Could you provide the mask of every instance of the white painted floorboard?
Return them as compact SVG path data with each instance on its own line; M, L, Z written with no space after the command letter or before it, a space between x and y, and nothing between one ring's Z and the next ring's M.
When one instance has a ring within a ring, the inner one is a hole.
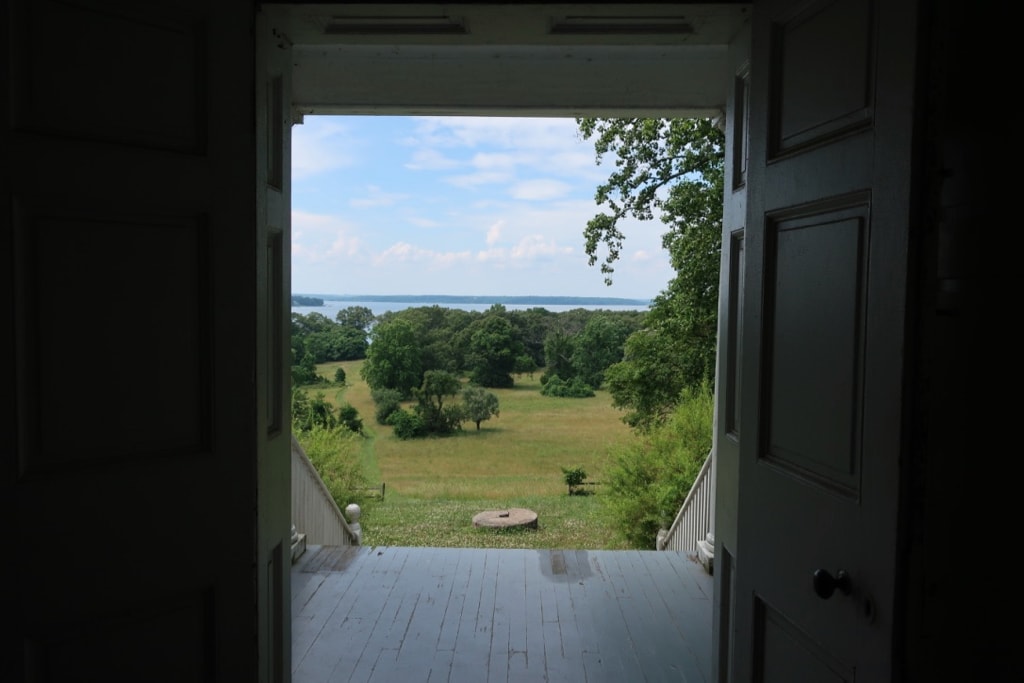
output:
M637 682L710 683L713 578L691 556L669 551L522 550L401 547L309 547L292 569L293 651L293 683L365 682L370 683L540 683L630 683Z

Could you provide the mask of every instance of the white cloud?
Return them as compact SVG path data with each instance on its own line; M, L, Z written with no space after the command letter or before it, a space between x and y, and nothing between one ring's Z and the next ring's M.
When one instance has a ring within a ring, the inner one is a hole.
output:
M507 251L503 248L490 248L492 249L482 250L477 252L475 258L478 262L487 263L504 264L507 260Z
M292 259L312 263L329 261L339 256L352 257L358 256L364 249L364 244L351 225L335 216L309 213L301 211L292 211L292 240L291 247Z
M630 257L632 261L640 263L652 261L654 257L651 253L646 250L641 249L633 253Z
M506 172L501 172L494 171L490 172L484 172L462 175L448 177L444 181L450 184L463 189L472 189L482 185L505 183L509 182L512 176Z
M499 169L510 173L522 160L522 155L513 155L506 153L477 153L472 158L470 162L475 168L483 170Z
M486 243L489 245L493 245L500 239L502 227L503 227L504 221L499 221L495 223L488 229L486 237Z
M470 166L482 171L485 175L461 175L453 177L449 182L462 187L491 182L511 181L517 174L541 171L548 175L563 176L573 181L596 185L606 175L595 167L592 143L579 139L574 119L468 117L424 117L416 119L415 134L402 140L403 144L416 148L406 168L418 170L442 170Z
M351 137L349 127L339 123L311 118L308 122L292 128L291 165L293 179L300 179L353 165L356 160L351 151L355 146L355 141Z
M416 227L423 228L435 228L442 225L441 223L435 220L418 216L405 217L406 222Z
M375 257L374 266L385 266L391 263L419 263L438 268L446 268L461 262L468 261L471 257L470 252L440 252L419 247L406 242L399 242L389 247Z
M510 255L513 260L531 260L540 257L547 257L561 255L569 255L573 253L572 247L561 247L555 241L548 239L541 235L531 235L524 238L511 250Z
M370 185L367 189L367 196L360 198L350 200L349 204L356 208L370 208L390 206L400 202L408 198L408 195L401 193L390 193L382 191L380 187Z
M536 179L516 183L509 190L510 195L516 199L531 201L556 199L562 197L571 192L572 188L569 184L561 181L546 179Z
M428 148L422 148L415 151L412 156L412 160L404 166L411 170L442 170L454 168L459 166L460 162L444 155L440 152L434 149Z

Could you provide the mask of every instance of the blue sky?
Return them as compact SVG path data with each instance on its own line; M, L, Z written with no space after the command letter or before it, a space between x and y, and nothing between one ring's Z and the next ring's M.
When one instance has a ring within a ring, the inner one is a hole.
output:
M296 293L345 294L401 294L606 296L649 299L664 289L673 273L659 239L664 227L659 220L625 223L626 240L611 286L605 285L599 266L588 266L582 232L588 220L600 210L593 199L596 186L607 178L612 158L597 166L592 142L580 139L573 119L456 117L310 116L292 128L292 290Z

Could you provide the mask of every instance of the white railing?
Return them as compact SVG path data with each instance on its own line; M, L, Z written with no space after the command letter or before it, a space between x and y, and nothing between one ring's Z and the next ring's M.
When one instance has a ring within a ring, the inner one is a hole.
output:
M695 552L699 541L704 540L711 528L711 520L712 488L714 484L710 475L713 454L708 454L688 494L669 529L659 532L656 544L657 550L671 550L683 552Z
M320 476L297 440L292 435L291 458L292 485L291 490L293 526L299 534L304 535L306 543L313 545L343 546L360 545L359 508L353 505L348 506L347 511L352 517L352 524L345 518Z

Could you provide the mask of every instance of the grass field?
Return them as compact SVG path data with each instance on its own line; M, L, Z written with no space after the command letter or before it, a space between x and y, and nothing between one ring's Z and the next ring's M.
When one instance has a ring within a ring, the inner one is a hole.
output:
M604 391L589 399L552 398L540 395L539 375L517 377L515 388L490 390L498 396L500 415L482 423L479 432L471 422L456 436L406 440L394 438L391 427L376 424L370 391L359 375L360 361L323 364L317 368L321 375L331 380L338 365L344 368L348 382L344 389L334 384L308 388L311 394L321 391L335 405L347 401L359 411L367 433L362 452L364 469L373 484L386 484L385 499L364 504L362 523L365 544L398 546L617 549L629 547L616 533L601 504L601 486L591 487L595 495L569 496L561 468L584 467L589 481L600 482L610 448L635 439ZM474 528L471 519L477 512L511 507L526 507L538 513L538 529L496 530Z

